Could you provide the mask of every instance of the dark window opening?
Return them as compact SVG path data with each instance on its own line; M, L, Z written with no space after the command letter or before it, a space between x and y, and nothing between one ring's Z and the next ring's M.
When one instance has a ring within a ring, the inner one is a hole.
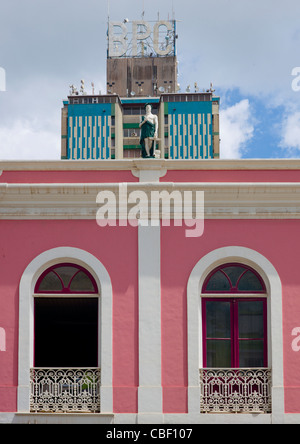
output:
M84 297L36 297L34 306L35 310L35 317L34 334L35 338L34 347L34 351L35 367L80 367L82 368L98 366L98 298Z

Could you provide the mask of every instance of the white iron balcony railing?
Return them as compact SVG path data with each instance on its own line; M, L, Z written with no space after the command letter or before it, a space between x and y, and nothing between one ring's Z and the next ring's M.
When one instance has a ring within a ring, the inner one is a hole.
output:
M100 368L89 368L85 369L79 368L31 368L30 373L31 386L30 407L30 412L51 412L55 413L76 412L81 412L100 413L100 379L101 373Z
M200 413L271 413L271 370L266 368L219 369L213 368L211 369L200 369L200 385L201 389L200 402Z

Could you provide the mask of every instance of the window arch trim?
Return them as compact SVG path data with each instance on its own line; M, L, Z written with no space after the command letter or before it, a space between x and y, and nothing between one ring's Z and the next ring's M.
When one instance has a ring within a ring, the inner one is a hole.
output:
M96 281L90 272L84 267L73 262L59 262L51 266L41 273L35 285L34 292L35 295L42 294L69 294L73 295L80 294L86 294L88 295L99 294L98 287ZM72 290L71 286L75 278L80 272L84 273L87 277L93 287L93 291L85 290ZM46 290L40 289L41 285L43 281L50 273L54 273L58 279L61 285L61 290L50 289ZM69 279L67 284L64 282L59 272L55 270L63 267L74 268L74 273Z
M218 266L208 273L206 277L202 286L201 294L204 295L204 294L208 295L221 294L242 295L255 294L259 295L267 293L266 287L264 281L258 272L248 265L242 262L226 262ZM258 281L261 287L260 291L256 289L247 290L243 290L239 289L239 285L241 281L245 276L249 271ZM216 290L212 290L207 288L209 284L215 276L219 271L223 275L227 282L229 287L225 290L218 289ZM233 283L229 275L225 270L230 267L234 267L243 269L240 274L237 278L235 283Z

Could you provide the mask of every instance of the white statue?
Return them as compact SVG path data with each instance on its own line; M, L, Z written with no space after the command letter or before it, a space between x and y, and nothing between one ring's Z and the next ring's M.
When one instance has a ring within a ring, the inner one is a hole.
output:
M142 156L147 158L151 157L155 157L154 153L158 131L158 119L156 115L152 114L152 108L150 104L146 104L145 108L146 110L146 115L142 117L142 121L139 126L141 129L140 143L142 147Z

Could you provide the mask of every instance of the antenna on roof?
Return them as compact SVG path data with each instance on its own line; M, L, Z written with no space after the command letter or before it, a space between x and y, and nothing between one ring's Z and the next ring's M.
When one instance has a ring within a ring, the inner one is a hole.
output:
M141 16L144 21L145 9L145 4L144 0L143 1L143 8Z
M81 86L80 91L84 96L85 92L84 81L82 78L81 82Z

